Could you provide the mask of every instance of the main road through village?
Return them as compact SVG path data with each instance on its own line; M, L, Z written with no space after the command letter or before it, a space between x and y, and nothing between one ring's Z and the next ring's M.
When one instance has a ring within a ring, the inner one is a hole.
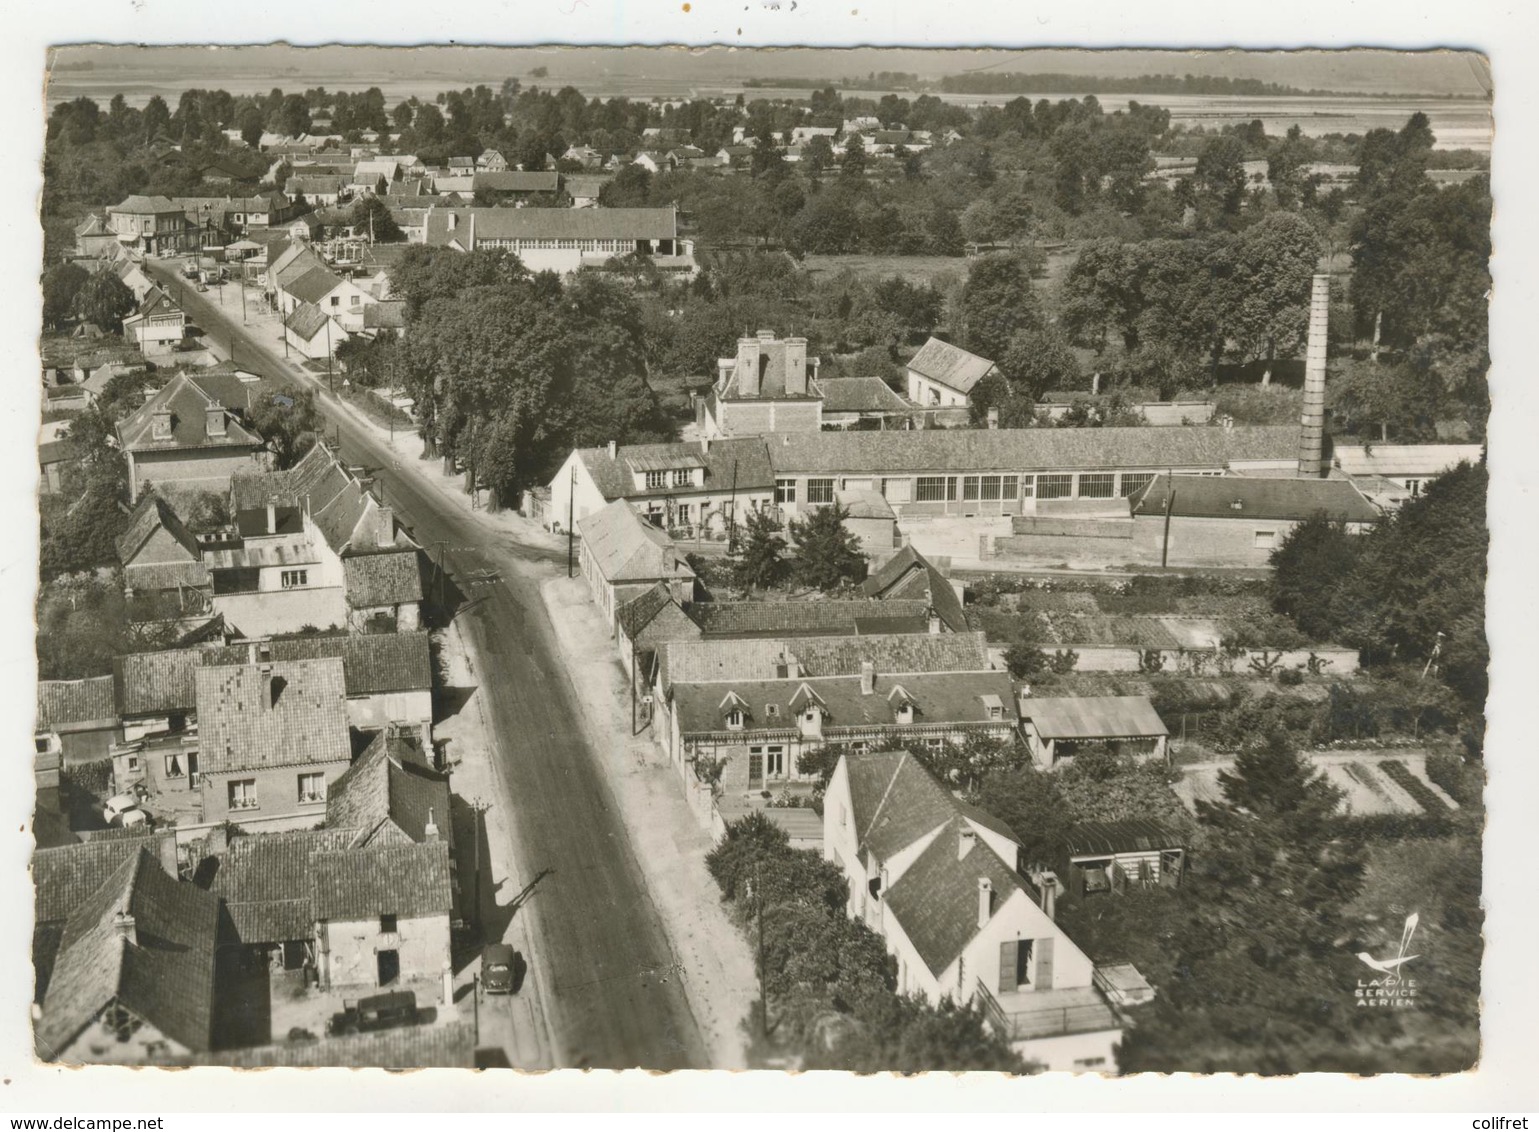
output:
M649 895L598 756L584 739L580 704L566 679L539 588L549 551L519 544L504 528L494 528L448 501L427 479L437 465L397 463L395 456L325 392L325 384L308 377L349 464L368 466L385 486L388 499L419 542L468 596L457 617L472 647L504 796L521 860L508 873L525 883L549 869L519 915L532 914L533 964L542 964L547 1011L557 1036L557 1063L571 1067L707 1068L705 1046L678 977L666 932ZM239 366L275 380L292 379L302 372L281 358L280 349L241 325L238 307L218 305L183 283L170 263L150 261L148 271L178 296L191 319L224 348L235 342ZM497 574L497 584L470 586L470 578Z

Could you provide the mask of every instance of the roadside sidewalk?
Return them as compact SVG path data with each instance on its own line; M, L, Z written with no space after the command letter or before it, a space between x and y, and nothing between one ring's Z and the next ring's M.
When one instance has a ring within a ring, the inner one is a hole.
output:
M555 632L566 677L593 709L583 716L591 748L601 756L641 869L674 951L687 995L716 1069L747 1069L743 1024L757 989L755 970L748 943L726 916L717 887L704 864L712 843L687 805L678 776L652 740L650 729L631 736L630 703L625 678L602 620L591 601L583 578L561 578L547 580L540 589Z
M534 877L525 875L517 859L507 813L498 800L506 794L500 785L482 710L483 697L473 660L455 624L439 635L447 701L458 703L458 708L434 725L435 741L444 741L452 767L452 791L483 819L485 838L480 878L476 893L486 942L505 942L532 962L520 993L504 998L484 997L479 1006L479 1047L502 1047L514 1069L540 1070L557 1068L556 1050L546 1004L551 1001L531 938L530 907L515 907L515 901ZM479 956L458 973L456 994L467 993L480 969Z

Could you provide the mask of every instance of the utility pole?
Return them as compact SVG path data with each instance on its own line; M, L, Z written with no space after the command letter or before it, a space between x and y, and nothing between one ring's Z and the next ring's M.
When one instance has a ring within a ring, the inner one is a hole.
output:
M335 387L332 366L332 346L330 330L331 322L330 316L324 313L327 341L328 385L331 393L335 396Z
M575 534L574 525L575 501L575 461L570 475L569 492L568 538L568 554L567 575L568 579L574 576L574 569Z
M759 1017L761 1038L768 1038L767 1011L767 995L765 987L765 967L763 917L762 867L760 861L755 861L755 896L757 927L757 959L759 990Z
M727 552L729 556L734 552L736 544L736 493L738 473L738 460L734 458L728 517L728 539Z
M1167 472L1167 491L1165 500L1161 565L1164 570L1168 565L1168 551L1172 511L1174 496L1173 478Z
M630 659L631 659L630 670L631 730L632 737L637 733L637 702L636 683L637 647L634 635L631 640Z

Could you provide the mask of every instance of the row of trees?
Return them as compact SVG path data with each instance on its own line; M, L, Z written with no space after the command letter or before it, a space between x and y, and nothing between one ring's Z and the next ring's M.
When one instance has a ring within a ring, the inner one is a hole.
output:
M1461 466L1429 483L1421 494L1365 535L1351 535L1340 525L1319 517L1297 525L1272 556L1272 605L1315 639L1332 639L1360 648L1369 664L1398 663L1426 667L1428 678L1444 681L1463 705L1469 746L1479 750L1488 680L1489 649L1484 628L1485 582L1489 535L1485 524L1488 471L1484 463Z
M798 1068L869 1072L984 1071L1025 1072L1027 1068L1003 1040L990 1033L978 1008L946 1002L938 1007L897 992L896 966L879 936L847 915L848 885L838 867L810 851L791 849L786 833L758 811L729 825L725 840L707 857L707 865L736 921L754 939L763 994L754 1004L748 1022L756 1061L792 1057Z

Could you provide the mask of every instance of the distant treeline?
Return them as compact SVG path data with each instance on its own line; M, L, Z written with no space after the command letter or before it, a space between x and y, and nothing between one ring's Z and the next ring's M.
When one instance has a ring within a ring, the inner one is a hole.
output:
M1058 73L977 72L943 77L938 88L949 93L994 94L1038 93L1042 94L1099 92L1108 93L1149 93L1262 97L1309 96L1374 97L1369 95L1321 90L1309 90L1248 78L1232 78L1223 76L1158 74L1126 78L1074 75Z
M933 81L912 73L883 71L840 79L756 78L745 81L747 88L930 90L959 94L1074 94L1101 93L1174 94L1253 97L1292 97L1405 98L1405 93L1375 92L1350 92L1299 88L1255 79L1189 74L1157 74L1126 78L1058 73L980 72L947 76ZM1452 93L1437 97L1475 99L1481 95Z

